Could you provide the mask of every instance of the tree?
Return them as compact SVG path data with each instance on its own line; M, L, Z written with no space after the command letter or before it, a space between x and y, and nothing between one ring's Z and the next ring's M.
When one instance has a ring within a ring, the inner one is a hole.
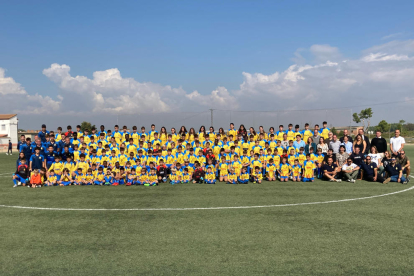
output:
M353 115L353 121L358 124L361 123L362 123L365 132L366 132L370 126L370 121L373 115L372 109L370 108L366 108L368 109L361 110L359 114L355 113Z
M93 125L89 122L83 121L80 126L81 126L81 130L83 133L86 129L87 130L91 131L92 128L95 128L95 125Z
M337 135L337 131L338 132L334 126L331 130L331 132L334 134L332 135Z
M405 120L400 120L398 124L398 128L402 133L403 131L403 126L405 122Z
M376 128L376 130L378 130L382 132L388 132L390 129L390 124L388 124L385 120L381 120L383 121L380 121Z

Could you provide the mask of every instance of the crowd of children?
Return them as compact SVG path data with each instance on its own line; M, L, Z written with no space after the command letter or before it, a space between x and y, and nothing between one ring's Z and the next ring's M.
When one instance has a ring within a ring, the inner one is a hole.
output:
M313 134L308 129L308 123L303 131L293 130L291 124L285 132L282 125L276 133L272 127L267 134L261 126L257 134L252 127L248 132L242 124L238 130L231 124L227 132L221 128L217 133L212 126L208 133L203 125L197 133L192 127L188 132L184 126L177 132L173 127L169 134L163 126L158 133L153 125L148 133L143 126L139 133L136 126L132 126L132 131L128 131L126 125L120 130L117 124L112 132L101 125L99 132L95 129L81 131L80 125L74 132L69 125L65 133L60 126L56 132L47 132L45 124L33 142L28 137L19 148L20 154L16 171L13 175L14 187L21 185L30 187L84 185L134 185L155 186L161 183L201 183L214 184L218 181L233 184L262 183L262 181L312 181L321 174L321 166L325 156L320 150L313 152L312 146L306 155L303 144L293 146L293 140L300 138L304 141ZM281 142L284 135L288 135L289 145L282 147ZM323 137L329 133L325 123L319 134Z

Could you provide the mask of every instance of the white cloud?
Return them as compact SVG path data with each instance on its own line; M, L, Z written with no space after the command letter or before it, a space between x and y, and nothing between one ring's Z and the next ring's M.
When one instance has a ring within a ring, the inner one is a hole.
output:
M399 33L395 33L388 35L382 37L381 40L387 40L392 38L393 39L397 38L395 37L400 37L404 35L404 32L397 32Z
M63 64L53 64L42 73L60 88L55 99L38 95L29 95L24 88L11 77L6 77L4 69L0 69L0 95L10 101L17 97L21 100L19 105L0 103L2 110L10 110L41 114L48 114L58 111L64 114L98 115L102 117L123 114L203 111L209 108L239 110L262 110L315 109L359 105L363 103L371 103L386 102L389 98L393 100L411 98L414 85L412 78L414 74L414 39L404 41L392 41L363 50L360 59L344 59L337 47L316 44L307 49L300 49L293 54L300 64L293 64L286 69L269 74L242 72L243 80L238 90L229 90L224 87L219 87L207 94L196 91L188 92L182 89L150 82L140 82L132 78L124 78L119 70L115 68L94 72L92 78L70 75L70 66ZM308 61L304 56L311 54Z
M47 96L45 97L37 94L33 95L28 94L24 88L11 77L6 77L5 73L5 69L0 68L0 93L1 97L0 106L2 113L37 114L49 114L56 111L60 109L60 102L56 101L51 98Z

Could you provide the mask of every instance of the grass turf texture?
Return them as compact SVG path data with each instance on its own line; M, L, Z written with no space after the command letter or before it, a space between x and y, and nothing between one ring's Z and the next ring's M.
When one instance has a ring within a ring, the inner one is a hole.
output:
M355 201L315 205L250 209L199 210L173 211L59 211L0 208L1 249L0 254L0 275L79 275L206 274L246 275L262 274L317 275L411 275L414 268L411 258L414 234L412 230L414 226L412 202L414 190L384 197ZM0 159L0 204L9 205L66 208L164 208L215 207L298 203L344 199L383 194L404 189L409 186L395 183L387 184L360 182L354 184L322 182L318 180L314 183L296 183L266 182L262 184L234 185L219 183L215 185L199 184L162 184L158 187L47 187L38 189L12 188L12 182L9 175L2 175L14 171L16 155L8 156L1 154ZM414 161L414 147L407 147L407 154Z

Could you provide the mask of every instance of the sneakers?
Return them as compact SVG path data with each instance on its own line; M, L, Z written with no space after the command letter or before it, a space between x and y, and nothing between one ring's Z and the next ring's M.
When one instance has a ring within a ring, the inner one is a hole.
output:
M386 180L382 183L384 184L388 184L391 180L391 178L389 178L385 179Z
M8 153L5 154L8 155Z
M409 182L405 181L401 184L407 184Z
M335 182L337 180L333 179L328 180L331 182Z
M336 179L337 184L338 183L342 182L342 180L340 179Z
M17 187L16 183L14 186L13 184L13 188Z
M355 179L351 179L351 183L355 183L356 182Z
M347 181L348 182L352 182L349 178Z

